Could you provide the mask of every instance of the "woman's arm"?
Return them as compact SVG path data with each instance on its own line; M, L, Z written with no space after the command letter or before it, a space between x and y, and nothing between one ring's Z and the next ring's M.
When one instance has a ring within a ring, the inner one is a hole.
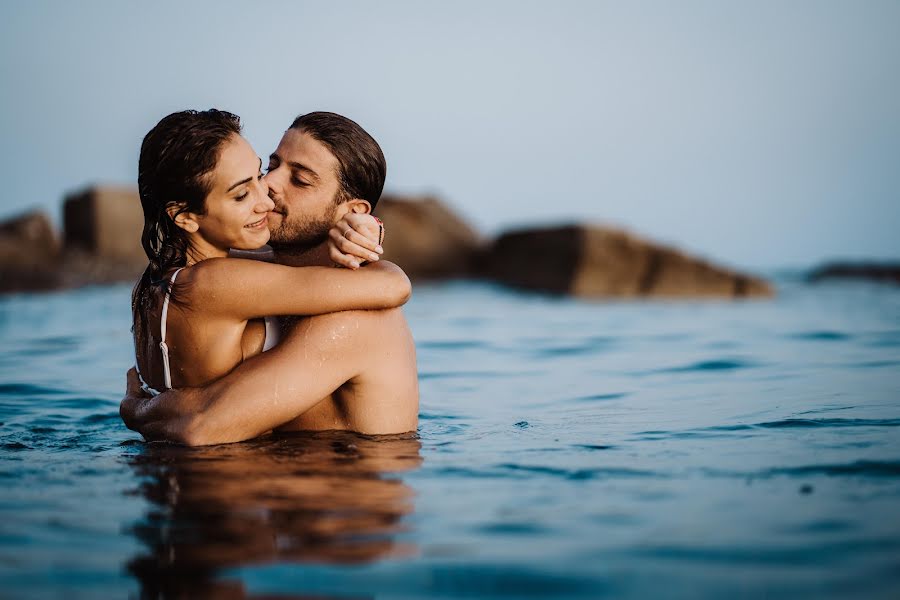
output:
M179 292L189 295L191 304L203 307L204 312L242 319L248 319L276 315L313 315L348 310L371 310L391 308L403 305L410 297L411 287L409 280L403 271L391 262L379 261L358 270L324 267L292 267L236 258L213 258L201 262L186 271L178 280Z

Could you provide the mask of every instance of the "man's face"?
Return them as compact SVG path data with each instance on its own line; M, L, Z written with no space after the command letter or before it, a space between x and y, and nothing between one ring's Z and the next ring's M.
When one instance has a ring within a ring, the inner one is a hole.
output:
M270 244L310 248L326 241L329 229L337 222L337 208L335 200L340 187L337 177L339 162L326 146L306 133L289 128L283 136L275 152L270 155L268 170L265 179L269 189L269 195L275 205L273 212L269 214Z

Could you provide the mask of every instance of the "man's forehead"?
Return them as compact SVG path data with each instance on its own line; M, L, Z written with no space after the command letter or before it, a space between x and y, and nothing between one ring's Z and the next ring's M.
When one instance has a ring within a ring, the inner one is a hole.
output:
M275 152L283 162L298 163L320 174L329 171L334 171L337 164L337 159L325 145L307 133L292 129L288 129L283 136Z

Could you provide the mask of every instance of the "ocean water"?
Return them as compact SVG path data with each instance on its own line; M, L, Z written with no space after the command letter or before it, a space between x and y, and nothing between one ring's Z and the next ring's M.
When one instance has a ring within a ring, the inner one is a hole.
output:
M309 598L349 598L900 597L900 288L866 284L808 284L782 276L776 300L746 302L589 302L520 293L485 284L463 283L419 286L405 310L417 342L421 389L421 420L417 437L377 438L329 433L272 437L244 443L197 449L145 443L121 424L117 411L126 369L132 364L127 285L0 299L0 598Z

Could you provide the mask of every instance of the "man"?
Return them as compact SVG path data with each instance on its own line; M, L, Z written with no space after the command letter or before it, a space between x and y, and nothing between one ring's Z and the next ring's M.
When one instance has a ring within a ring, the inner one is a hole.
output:
M401 433L417 429L418 392L414 342L400 308L383 311L350 311L307 318L286 326L284 338L276 348L247 360L228 375L203 388L172 390L150 399L141 393L134 370L129 372L128 389L119 411L126 425L150 440L165 439L193 446L245 440L273 430L345 429L371 434ZM367 215L376 204L383 190L386 168L381 148L358 124L338 114L319 112L299 116L285 133L275 152L271 155L266 180L276 209L269 216L272 244L277 262L299 266L340 264L358 269L361 257L377 261L376 246L346 224L355 215Z

